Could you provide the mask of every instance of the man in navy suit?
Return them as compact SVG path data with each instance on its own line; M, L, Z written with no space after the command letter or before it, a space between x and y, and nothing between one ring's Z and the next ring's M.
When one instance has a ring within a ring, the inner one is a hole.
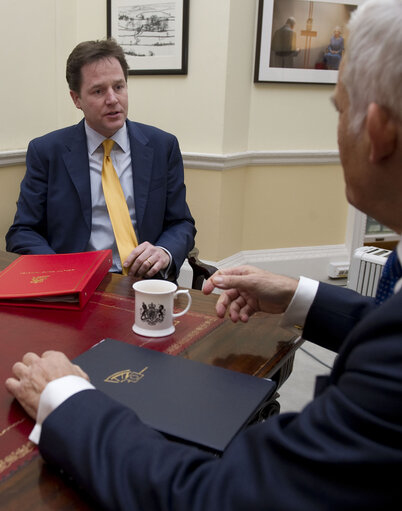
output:
M351 510L392 510L400 508L402 497L401 475L402 469L402 279L393 287L391 297L379 304L350 290L302 278L298 281L250 267L218 271L206 284L205 293L211 292L214 286L224 289L217 303L217 314L222 317L228 310L233 321L246 321L256 311L283 314L283 324L300 326L305 338L339 353L332 372L320 385L312 402L300 413L281 414L248 428L237 436L220 459L194 448L171 442L142 423L135 414L91 387L81 370L60 353L28 354L13 366L13 377L6 381L7 388L37 422L31 437L37 443L44 458L70 475L106 509L207 511L266 510L282 511ZM368 0L354 12L351 22L347 53L333 99L339 114L339 149L345 176L347 198L349 202L402 234L402 67L400 53L402 49L402 0ZM402 248L400 242L392 260L400 267ZM74 384L80 390L74 394L70 387Z
M68 57L66 74L72 100L77 108L83 111L85 119L77 125L56 131L31 141L27 153L27 172L22 182L15 220L6 236L6 250L23 254L64 253L111 248L113 252L112 272L126 269L129 274L142 277L164 276L176 278L184 259L193 247L195 234L194 221L187 206L182 157L177 140L174 136L153 127L127 120L128 106L127 76L128 68L123 51L113 39L103 41L90 41L79 44ZM101 181L103 154L102 142L107 138L115 140L111 158L120 180L138 242L124 262L120 260L112 227L105 201Z

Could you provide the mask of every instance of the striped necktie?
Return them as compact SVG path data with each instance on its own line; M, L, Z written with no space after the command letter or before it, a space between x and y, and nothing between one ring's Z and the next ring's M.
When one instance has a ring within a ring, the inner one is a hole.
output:
M102 142L104 150L104 156L102 170L102 185L105 199L109 215L112 225L118 250L122 265L130 253L138 244L123 191L119 179L112 162L110 154L115 141L107 139ZM127 274L127 269L122 267L123 274Z
M397 255L397 252L394 250L389 256L384 266L378 286L375 299L376 304L380 304L388 298L393 295L395 285L400 278L402 278L402 268Z

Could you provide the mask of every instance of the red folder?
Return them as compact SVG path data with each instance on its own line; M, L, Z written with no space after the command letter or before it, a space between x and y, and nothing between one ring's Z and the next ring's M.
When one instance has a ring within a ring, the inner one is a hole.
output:
M112 264L112 250L102 250L99 251L64 254L38 255L23 255L18 258L0 273L0 305L11 305L52 308L75 309L82 309L109 270Z

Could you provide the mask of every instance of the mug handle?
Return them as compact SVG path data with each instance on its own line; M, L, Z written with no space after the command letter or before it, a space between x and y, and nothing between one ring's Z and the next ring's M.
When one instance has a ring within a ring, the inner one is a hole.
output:
M186 306L185 309L178 313L174 313L171 315L175 318L184 315L189 309L191 305L192 301L191 294L190 296L189 290L179 290L175 292L174 297L175 298L180 294L185 294L187 295L187 299L188 301Z

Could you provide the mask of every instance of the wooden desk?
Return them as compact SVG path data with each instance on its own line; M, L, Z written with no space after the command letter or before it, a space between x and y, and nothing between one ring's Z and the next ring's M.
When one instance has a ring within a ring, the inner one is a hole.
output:
M113 337L129 342L136 337L131 330L134 313L132 279L109 273L96 291L94 301L90 301L83 311L62 311L17 307L0 307L0 323L2 327L2 338L0 344L2 363L0 367L1 387L6 377L10 375L11 364L19 359L28 350L42 352L47 349L63 349L71 359L104 337ZM278 384L278 389L291 372L295 351L303 341L279 326L277 317L260 314L252 318L248 324L234 324L229 320L217 320L215 310L216 295L205 296L199 291L192 290L192 312L203 325L208 325L191 343L182 345L179 355L191 359L262 377L272 377ZM2 479L8 460L0 457L0 509L5 510L79 510L96 509L82 492L72 485L66 479L46 465L34 449L30 454L30 461L25 461L12 472ZM29 432L33 424L27 417L16 402L5 392L4 387L0 389L0 436L8 434L7 430L15 425ZM162 347L156 348L152 341L144 340L142 345L167 352L183 340L178 338L179 327L176 332ZM120 309L120 320L113 322L114 314L112 302L100 303L105 308L100 311L97 300L108 300L123 304ZM7 265L17 256L0 251L0 270Z

